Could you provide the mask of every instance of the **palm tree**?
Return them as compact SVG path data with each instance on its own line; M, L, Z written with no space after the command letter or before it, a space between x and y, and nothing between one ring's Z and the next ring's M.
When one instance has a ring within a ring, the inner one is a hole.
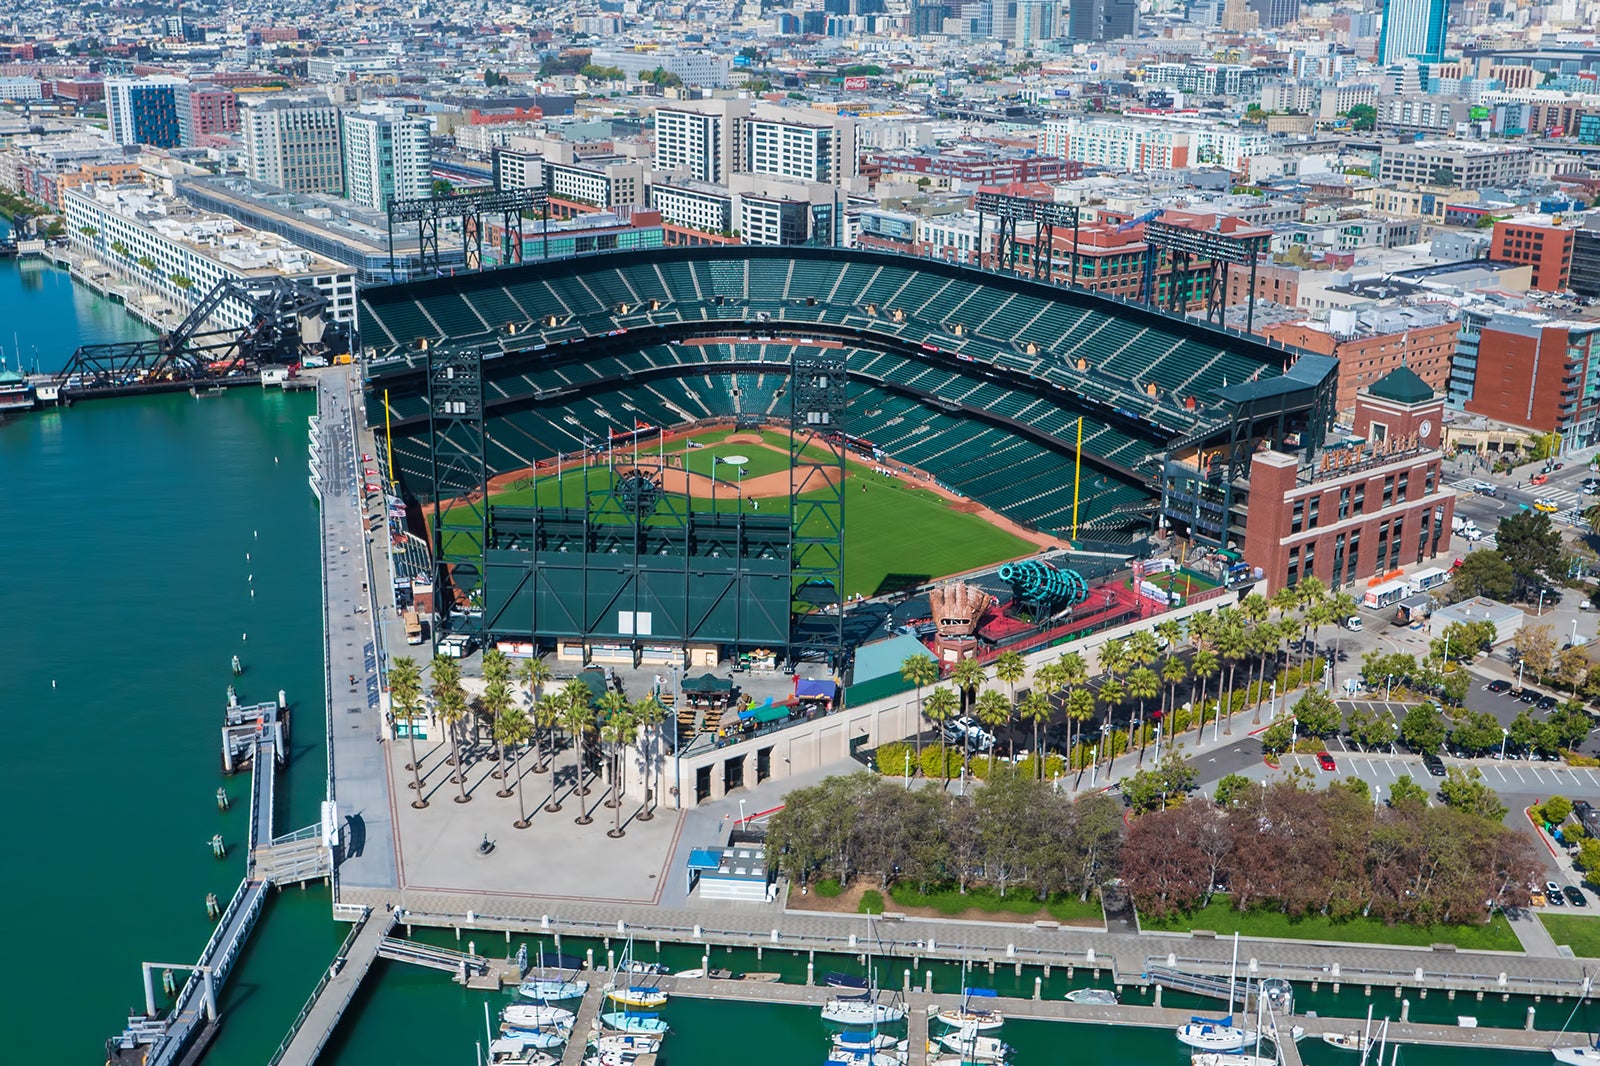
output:
M1197 716L1197 730L1203 730L1205 705L1207 698L1209 680L1219 672L1218 656L1209 649L1202 648L1193 655L1190 665L1190 672L1201 682Z
M1184 627L1182 622L1176 619L1168 619L1159 623L1153 628L1157 637L1166 642L1165 650L1169 655L1175 650L1177 645L1184 637Z
M1227 714L1225 721L1227 734L1232 735L1231 722L1232 703L1237 665L1249 653L1249 644L1245 629L1241 620L1236 617L1218 628L1215 639L1218 657L1228 664L1228 676L1226 704Z
M1035 672L1034 681L1034 690L1044 697L1051 707L1052 714L1061 694L1067 687L1067 671L1061 660L1041 665ZM1035 741L1035 751L1039 750L1040 738L1036 734ZM1047 739L1049 714L1044 719L1046 724L1045 735Z
M1143 739L1145 734L1144 725L1146 718L1146 701L1150 698L1159 695L1161 688L1160 678L1155 671L1146 666L1140 666L1128 675L1126 683L1127 694L1139 701L1139 714L1137 720L1140 726L1139 757L1139 765L1141 765L1145 744ZM1131 750L1134 740L1134 726L1130 721L1129 736L1129 746Z
M963 713L970 713L972 701L975 697L978 690L989 678L983 666L974 658L962 658L952 670L951 679L963 696L962 707Z
M920 771L922 750L921 739L922 734L921 721L922 691L925 686L935 683L939 676L938 666L929 655L918 653L907 657L902 663L901 672L904 680L915 686L918 709L916 735L915 739L917 764Z
M579 796L587 796L590 790L583 780L582 738L595 727L594 697L589 687L582 679L574 678L567 681L560 693L562 704L561 721L573 738L578 769L578 776L575 791ZM570 712L573 707L580 707L588 717L587 728L577 733L572 732L570 726Z
M1186 621L1186 629L1190 642L1197 650L1209 648L1213 640L1217 624L1217 615L1207 611L1190 616Z
M414 772L414 781L411 786L417 793L411 805L418 810L429 806L423 794L420 766L415 747L416 725L423 715L423 703L421 686L420 667L414 659L400 658L394 661L389 673L392 712L396 720L406 722L411 761L406 768Z
M528 699L530 708L543 693L543 686L548 683L551 678L551 669L543 659L535 657L527 660L522 664L521 673L521 680L529 689Z
M1154 633L1146 629L1131 633L1125 642L1126 655L1128 667L1134 669L1149 667L1155 662L1160 652L1159 644Z
M533 769L537 773L550 771L549 759L555 755L554 729L562 722L566 704L561 693L546 693L540 696L533 709L533 721L551 741L548 758L541 739L539 747L539 764ZM558 789L552 784L550 797L544 809L551 814L562 810Z
M1027 672L1026 663L1022 655L1015 651L1004 651L997 657L994 664L996 679L1007 686L1007 696L1013 716L1016 710L1016 700L1015 685L1023 679Z
M590 792L583 784L583 749L586 735L596 727L594 713L589 704L590 693L584 684L581 699L565 699L561 723L573 738L574 761L576 780L574 791L580 798L580 815L574 822L582 826L593 822L582 799ZM570 683L564 693L571 689Z
M460 787L455 802L466 803L472 798L465 791L465 762L460 750L459 727L467 713L467 702L459 682L459 669L454 660L440 656L434 662L433 698L439 720L443 723L451 738L454 772L451 779ZM449 665L449 669L441 677L440 660Z
M944 686L938 686L931 691L923 707L923 714L937 726L941 727L957 713L960 701L955 692ZM949 780L947 770L948 764L946 734L940 727L939 731L941 758L941 773L945 782Z
M520 763L521 748L532 735L532 723L522 708L513 704L504 711L495 722L495 742L503 753L509 747L512 752L512 767L507 788L496 795L507 796L514 789L519 801L519 820L513 824L516 828L525 829L531 824L527 817L524 792L521 782Z
M658 749L661 737L660 727L667 717L666 709L652 694L635 702L630 706L629 713L637 725L650 731L651 749L651 765L647 770L647 777L656 784L655 788L647 786L645 800L637 817L642 821L652 820L654 816L651 806L659 790L657 776L661 772L662 754Z
M499 719L513 705L508 681L504 678L496 678L487 682L481 701L482 709L491 717L491 736L497 734ZM496 751L494 759L497 763L504 763L504 752L496 740ZM497 766L490 776L496 779L504 779L503 767ZM503 790L499 794L504 796L509 794Z
M975 709L979 722L996 730L1008 724L1011 718L1011 703L1005 696L993 689L985 689L978 697L975 704ZM991 744L989 751L989 766L992 779L996 744Z
M1267 659L1275 656L1280 642L1286 632L1292 635L1296 624L1292 619L1278 624L1264 622L1252 628L1246 635L1249 648L1256 653L1259 670L1256 689L1257 697L1254 703L1253 725L1260 725L1261 696L1267 689L1265 671Z
M1121 640L1107 640L1098 650L1097 656L1100 669L1108 678L1115 680L1129 665L1126 643Z
M1082 654L1074 651L1062 654L1055 665L1060 666L1062 683L1060 691L1069 691L1068 701L1071 699L1071 691L1078 689L1085 685L1088 675L1087 664ZM1073 734L1074 727L1079 723L1071 715L1068 707L1069 739L1068 752L1073 751L1076 741Z
M1088 688L1075 688L1068 694L1065 706L1066 714L1073 727L1075 735L1081 738L1082 726L1093 718L1095 707L1095 696ZM1077 741L1073 741L1068 748L1069 753L1075 752ZM1081 765L1078 769L1081 778Z
M535 737L538 749L538 758L533 771L537 773L546 773L550 768L544 743L544 737L550 737L552 751L548 754L553 755L554 742L553 731L560 719L562 710L562 703L559 694L545 693L533 704L531 717L536 729Z
M614 690L608 690L597 700L597 708L600 714L602 726L615 717L626 715L630 705L625 696ZM604 804L607 808L620 807L621 801L616 778L614 760L608 760L608 772L611 776L611 794ZM601 731L603 737L605 733L603 727Z
M1280 620L1287 618L1290 613L1295 610L1299 603L1298 594L1294 588L1287 586L1276 591L1269 601L1269 606L1278 613Z
M1167 705L1164 714L1164 719L1170 722L1175 713L1176 689L1188 676L1188 667L1179 656L1169 655L1162 666L1161 677L1168 687ZM1168 736L1172 736L1174 731L1168 728Z
M1098 691L1099 699L1106 709L1106 725L1110 724L1114 715L1114 709L1121 704L1126 697L1123 683L1113 678L1103 682ZM1098 746L1097 748L1097 763L1098 761Z
M1026 695L1020 703L1019 712L1022 719L1032 723L1034 735L1033 758L1035 765L1035 777L1039 780L1043 780L1043 753L1040 747L1040 724L1047 722L1053 713L1054 708L1048 696L1037 687ZM1041 673L1051 665L1047 663L1047 667L1041 668Z
M621 795L621 770L622 754L625 747L633 742L637 734L637 723L629 712L629 706L625 698L617 709L608 713L600 729L601 742L610 748L610 767L612 799L606 804L614 809L614 827L606 833L613 839L622 837L625 832L621 826L620 815L622 806ZM620 694L607 692L607 696ZM602 705L606 702L603 696Z

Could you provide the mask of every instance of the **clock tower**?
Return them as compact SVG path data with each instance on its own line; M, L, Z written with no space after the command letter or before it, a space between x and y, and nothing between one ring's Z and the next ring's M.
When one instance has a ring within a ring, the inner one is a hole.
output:
M1412 371L1403 364L1359 393L1356 401L1353 432L1375 443L1406 441L1422 447L1436 449L1441 447L1444 401Z

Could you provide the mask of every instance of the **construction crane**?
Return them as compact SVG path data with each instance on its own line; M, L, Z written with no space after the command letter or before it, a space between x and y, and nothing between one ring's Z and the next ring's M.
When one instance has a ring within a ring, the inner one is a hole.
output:
M1164 213L1165 208L1158 208L1130 219L1117 227L1116 232L1121 233L1148 222L1156 219Z

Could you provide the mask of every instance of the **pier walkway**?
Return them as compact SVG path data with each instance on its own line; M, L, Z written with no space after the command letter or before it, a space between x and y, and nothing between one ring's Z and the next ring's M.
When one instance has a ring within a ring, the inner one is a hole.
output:
M316 482L320 500L327 705L329 800L336 801L343 847L336 876L340 885L383 890L398 887L398 865L395 852L384 739L382 650L374 628L380 607L389 597L377 595L369 558L361 492L362 481L352 372L340 368L319 374L318 411L314 425Z
M580 1066L585 1054L590 1033L599 1028L599 1016L605 1000L605 981L599 979L597 973L589 983L589 987L579 1006L570 1036L565 1047L560 1066Z
M380 952L380 948L395 924L393 914L383 914L380 918L367 911L358 919L332 965L312 993L290 1032L269 1062L269 1066L311 1066L328 1042Z

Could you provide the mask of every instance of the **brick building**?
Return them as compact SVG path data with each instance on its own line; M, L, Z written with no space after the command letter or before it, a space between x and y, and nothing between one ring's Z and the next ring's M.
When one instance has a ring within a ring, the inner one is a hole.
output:
M1532 265L1532 287L1540 291L1559 292L1568 288L1575 232L1571 229L1552 225L1548 216L1522 216L1495 222L1490 251L1491 260Z
M1452 403L1503 424L1562 435L1562 450L1580 448L1600 438L1600 322L1552 319L1532 314L1468 312L1463 319L1451 381Z
M1244 549L1245 562L1261 570L1263 582L1256 590L1268 595L1313 574L1333 589L1348 588L1447 552L1456 494L1442 483L1440 442L1444 405L1442 397L1403 365L1358 394L1353 436L1331 437L1310 465L1299 456L1268 448L1254 453L1250 469Z
M1340 362L1336 406L1341 412L1355 408L1360 391L1401 366L1406 366L1432 389L1441 393L1446 390L1457 339L1457 323L1444 312L1425 307L1401 307L1361 310L1334 308L1326 321L1301 321L1262 326L1256 333L1289 346L1336 357Z
M190 92L190 125L194 137L215 135L236 132L240 129L236 94L230 89L197 85Z

